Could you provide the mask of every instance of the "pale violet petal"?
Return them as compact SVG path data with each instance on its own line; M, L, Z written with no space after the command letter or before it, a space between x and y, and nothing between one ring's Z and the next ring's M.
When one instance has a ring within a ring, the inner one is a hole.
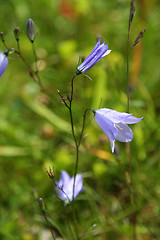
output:
M0 55L0 78L2 76L8 64L8 59L5 55L1 54Z
M64 192L67 188L69 183L71 178L70 178L69 174L65 171L63 171L65 170L61 171L61 175L60 179L59 184L63 185L63 189L65 189Z
M75 187L74 198L82 191L83 182L83 178L81 174L77 174L76 177L75 183Z
M108 118L115 123L124 122L124 120L130 117L131 116L133 115L131 114L130 114L122 112L118 112L118 111L106 108L100 108L102 109L98 109L96 113L99 112L97 113L102 113L104 116Z
M87 71L94 65L103 58L102 57L102 56L107 49L108 49L108 45L103 46L101 48L101 46L98 48L96 53L94 57L88 64L89 65L86 65L82 71L84 73Z
M85 63L84 66L83 63L80 65L83 65L83 67L81 66L81 68L82 72L86 72L88 70L93 66L90 66L96 64L96 59L100 58L98 57L101 56L103 54L104 50L104 47L106 50L106 47L104 43L102 43L92 54L89 58ZM108 46L107 44L107 48L108 50ZM78 68L80 71L79 67Z
M118 132L116 138L118 141L123 142L128 142L132 141L133 137L133 133L129 126L128 125L123 123L119 123L115 125L117 125Z
M114 139L115 139L117 134L117 130L118 131L116 127L114 126L114 122L109 119L106 115L104 115L103 111L99 111L100 109L96 111L95 115L95 119L97 123L104 133L108 136L109 133L113 140Z
M0 65L1 67L1 63L3 62L5 56L3 52L0 52Z
M97 109L97 112L95 114L95 119L97 123L102 130L108 137L110 140L110 141L112 152L114 152L115 143L115 139L117 135L118 131L118 130L115 126L113 122L105 116L104 115L103 111L98 111Z
M81 64L78 68L80 70L82 70L87 63L89 62L92 55L100 45L100 38L97 43L91 52Z
M74 198L76 198L78 194L82 191L83 182L83 178L81 174L77 174L76 177L75 183L74 194ZM70 183L68 187L68 191L67 191L69 199L73 200L72 199L73 195L73 191L74 177L72 177L70 181Z
M114 153L115 145L115 140L111 140L110 138L110 141L112 153Z
M55 190L61 200L65 200L68 197L63 193L63 191L60 189L59 188L62 188L63 189L62 184L60 183L60 181L58 182L58 181L55 181L56 184L58 187L55 187ZM58 187L59 187L59 188Z
M109 54L112 50L108 50L102 55L101 59L102 58Z
M143 118L144 117L140 118L137 118L133 116L129 116L129 117L123 120L123 123L129 124L133 124L138 122L142 120Z

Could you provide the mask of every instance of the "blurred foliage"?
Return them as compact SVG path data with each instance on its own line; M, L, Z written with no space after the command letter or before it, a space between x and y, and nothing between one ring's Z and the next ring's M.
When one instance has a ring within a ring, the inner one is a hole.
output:
M38 58L39 73L44 86L51 98L50 101L30 76L26 67L15 54L10 55L8 67L0 82L0 217L0 240L50 240L50 234L39 208L38 202L34 198L32 192L35 188L38 196L42 197L47 206L47 214L52 219L51 223L55 232L64 236L64 239L70 239L70 231L74 235L74 222L72 218L70 206L66 207L55 197L54 186L46 174L45 168L54 166L56 179L59 179L60 171L64 169L73 175L75 166L75 148L70 129L69 115L67 110L61 102L57 93L58 88L64 96L69 94L71 79L75 73L79 57L86 56L92 49L96 42L96 37L99 33L112 51L112 53L87 72L93 81L83 76L78 76L75 80L75 90L73 106L75 126L78 133L82 123L82 115L85 109L89 107L97 108L101 106L121 111L127 111L126 53L127 47L127 34L130 4L130 0L114 0L110 1L100 0L41 0L37 1L25 0L0 0L1 7L0 28L5 34L6 43L9 48L16 47L13 31L16 27L20 27L20 48L26 60L34 67L34 59L31 44L27 38L25 29L27 19L32 18L36 26L37 35L35 45ZM158 0L150 1L136 0L136 13L132 23L130 41L133 44L140 31L146 28L145 36L130 54L130 72L131 94L130 111L137 117L144 116L144 120L132 127L134 134L134 139L131 144L132 180L132 189L135 202L133 207L130 203L130 197L127 180L128 162L125 144L116 142L116 155L111 154L110 142L93 120L92 114L87 114L85 134L89 134L84 138L80 151L79 172L83 173L85 190L75 201L75 206L77 214L78 230L82 239L111 239L158 239L160 235L160 209L159 205L160 197L159 177L160 173L160 150L159 146L160 138L160 129L159 125L160 117L160 74L159 61L160 41L159 20L160 4ZM137 238L133 238L136 225ZM1 50L5 49L1 42Z

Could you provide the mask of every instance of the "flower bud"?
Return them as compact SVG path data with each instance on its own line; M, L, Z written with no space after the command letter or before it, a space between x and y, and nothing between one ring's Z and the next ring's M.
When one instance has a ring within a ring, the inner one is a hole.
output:
M1 32L0 34L2 42L4 43L5 41L5 36L4 32Z
M19 27L16 27L14 30L14 34L16 41L19 41L20 30Z
M40 198L38 199L39 205L40 207L43 212L44 212L46 208L45 209L45 205L44 202L42 198Z
M29 39L33 44L35 37L36 34L35 33L35 25L32 19L30 18L29 18L26 25L26 31Z

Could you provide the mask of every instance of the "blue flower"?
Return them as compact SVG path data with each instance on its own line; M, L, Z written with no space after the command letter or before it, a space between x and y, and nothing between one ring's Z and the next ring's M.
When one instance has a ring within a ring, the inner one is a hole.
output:
M0 78L2 76L5 71L6 68L8 64L8 61L7 54L6 54L2 52L0 52Z
M69 203L69 201L72 201L73 193L73 189L74 177L71 178L67 172L62 170L61 175L59 182L56 182L56 183L59 188L56 188L57 193L61 200L65 201L65 203ZM81 174L77 174L76 176L75 185L74 194L74 198L76 198L78 194L82 192L84 190L83 185L83 178Z
M101 108L103 109L93 110L95 109L91 110L95 113L95 119L97 123L105 134L109 137L110 140L112 153L114 152L115 144L115 140L117 140L121 142L128 142L132 141L133 137L133 132L127 124L133 124L138 122L142 120L144 118L137 118L127 113L117 112L117 111L106 108Z
M78 69L76 73L76 75L78 75L82 73L85 73L87 71L99 61L104 57L110 53L111 51L112 50L108 50L108 45L104 43L101 44L100 38L90 54L87 57L78 67Z

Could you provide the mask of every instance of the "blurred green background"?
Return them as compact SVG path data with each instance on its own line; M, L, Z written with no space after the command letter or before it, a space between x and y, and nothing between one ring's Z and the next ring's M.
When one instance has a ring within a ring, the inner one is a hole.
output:
M130 0L41 0L37 1L25 0L0 0L1 11L0 18L0 31L5 33L6 44L10 48L17 48L13 32L16 26L21 28L20 45L23 56L34 67L34 59L31 44L26 35L26 22L28 18L32 18L36 26L37 35L35 45L38 58L39 72L43 85L53 101L48 100L45 94L40 91L39 87L30 76L26 67L15 54L9 55L9 64L0 82L0 240L46 240L51 239L49 231L40 212L38 204L32 193L34 188L47 205L48 214L58 228L67 239L71 239L68 227L68 220L73 224L72 217L66 217L64 204L55 197L54 186L46 174L45 168L54 166L56 179L58 180L62 169L73 175L75 166L75 148L70 129L69 114L59 98L57 91L58 88L65 97L69 93L71 79L75 73L79 56L86 56L91 51L95 44L97 35L100 34L113 52L86 73L94 80L92 81L83 76L78 76L75 80L75 90L73 107L75 124L79 133L82 122L82 114L87 107L98 108L102 99L101 107L105 107L121 111L127 111L127 93L126 68L127 34L130 4ZM77 199L75 203L78 217L79 232L83 239L115 239L159 239L160 233L160 162L160 150L159 146L160 138L160 129L159 125L160 117L160 69L159 65L160 39L159 23L160 19L160 1L155 1L136 0L136 13L131 27L130 44L132 44L142 29L147 28L144 37L131 53L130 58L130 72L131 94L130 111L137 117L144 117L143 121L133 126L134 139L131 143L132 180L132 190L135 202L134 207L130 204L128 187L125 174L128 169L126 148L125 144L116 142L116 157L111 152L109 140L96 124L91 113L87 115L85 134L88 134L83 141L80 151L79 173L83 173L85 190ZM0 42L0 49L5 50L4 43Z

